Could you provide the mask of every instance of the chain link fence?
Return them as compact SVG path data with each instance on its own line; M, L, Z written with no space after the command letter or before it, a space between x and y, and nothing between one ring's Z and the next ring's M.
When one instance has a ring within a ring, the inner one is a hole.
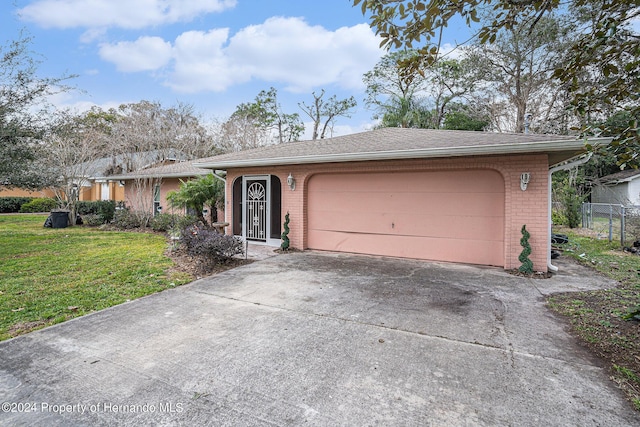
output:
M640 238L640 206L625 206L618 204L588 203L583 203L582 208L582 227L590 229L597 233L599 238L608 238L609 241L620 241L622 247L626 242L630 242Z

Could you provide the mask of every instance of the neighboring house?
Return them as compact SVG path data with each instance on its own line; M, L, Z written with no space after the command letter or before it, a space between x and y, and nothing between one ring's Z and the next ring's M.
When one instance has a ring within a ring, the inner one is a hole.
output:
M171 209L166 198L167 194L171 191L177 191L180 187L181 182L209 174L212 170L193 167L193 161L185 161L161 166L138 170L127 174L115 175L109 178L123 183L125 205L132 210L146 211L151 212L155 215L161 212L173 212L178 213L175 209Z
M138 169L147 169L152 167L168 165L189 159L185 154L175 150L162 151L155 150L145 152L107 157L80 164L72 168L75 173L82 172L73 179L79 188L78 199L82 201L110 200L119 201L126 201L124 183L114 176L128 173ZM50 189L39 191L30 192L18 189L5 189L0 185L0 196L56 197L54 191Z
M79 200L103 200L126 201L124 183L116 176L131 172L174 163L187 160L187 155L175 150L164 151L160 150L153 150L144 152L119 155L98 159L76 168L84 172L84 177L78 177L78 181L81 188L79 195Z
M627 206L632 205L640 205L640 170L634 169L629 169L606 176L599 179L599 183L592 188L591 199L591 203L596 203L619 204Z
M570 137L416 129L387 128L327 139L289 143L222 155L193 162L196 167L226 172L226 221L230 223L227 232L255 242L278 247L285 213L290 212L289 238L294 248L357 253L498 266L510 269L519 268L521 229L524 224L531 234L532 260L536 271L555 269L550 262L550 169L584 153L584 142ZM609 138L591 139L590 144L610 143Z
M31 191L18 188L10 188L4 185L0 184L0 197L23 197L46 198L52 198L56 196L53 191L49 189L45 189L37 191Z

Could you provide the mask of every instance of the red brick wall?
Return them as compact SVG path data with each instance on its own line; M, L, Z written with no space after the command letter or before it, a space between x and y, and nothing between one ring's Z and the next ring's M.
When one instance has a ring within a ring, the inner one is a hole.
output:
M536 271L547 271L547 243L549 238L548 217L548 156L543 154L531 155L491 156L437 159L428 159L334 163L231 169L227 171L227 211L226 221L232 223L231 215L232 185L235 178L244 175L277 175L282 183L282 214L290 213L290 240L293 247L301 249L307 249L306 222L307 218L306 205L306 194L307 182L312 175L319 173L328 173L420 171L462 169L488 169L495 170L502 174L505 184L505 259L504 266L507 270L521 266L518 257L523 248L520 246L521 228L524 223L531 234L530 243L532 247L531 259ZM520 174L528 171L532 177L526 191L520 190ZM285 183L290 172L296 180L296 191L291 191Z

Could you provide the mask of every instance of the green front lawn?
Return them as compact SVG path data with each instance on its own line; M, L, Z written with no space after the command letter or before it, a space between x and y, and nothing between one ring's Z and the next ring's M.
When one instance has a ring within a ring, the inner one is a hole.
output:
M182 273L167 273L174 263L164 254L167 248L166 239L160 235L145 233L104 231L98 229L78 226L61 229L43 228L46 216L38 215L0 216L0 341L28 331L60 322L146 295L189 282L192 276Z

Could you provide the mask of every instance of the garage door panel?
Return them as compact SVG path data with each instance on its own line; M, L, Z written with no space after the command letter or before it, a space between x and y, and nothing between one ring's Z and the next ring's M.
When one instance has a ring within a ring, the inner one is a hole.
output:
M373 235L367 234L315 231L310 233L310 238L319 239L327 242L333 247L335 251L397 257L423 259L450 262L458 262L474 264L495 265L495 253L501 252L503 242L491 242L465 239L465 240L446 239L405 236Z
M494 192L504 187L502 177L496 172L479 175L477 170L471 171L408 172L382 173L330 174L322 175L322 182L317 181L313 183L315 192L333 192L337 190L346 188L359 193L374 191L386 192L430 192L443 193L466 192Z
M314 229L327 231L400 235L406 235L428 237L440 237L467 238L473 235L476 239L487 240L502 240L503 219L499 217L483 217L471 216L433 215L427 216L423 214L390 214L382 212L365 212L358 215L349 215L345 216L343 212L335 212L325 211L314 222Z
M308 185L308 221L309 227L308 244L309 248L450 261L455 261L455 254L470 244L476 249L470 254L460 254L459 262L498 265L504 264L504 181L498 172L487 170L441 171L394 173L328 174L312 176ZM384 250L373 248L384 245Z
M314 212L331 211L348 213L369 212L401 213L410 212L422 213L426 215L458 215L472 209L474 215L491 216L497 213L501 215L504 209L504 193L459 193L455 194L441 193L393 193L387 192L365 193L338 191L332 194L325 194L323 198L316 195L309 200L309 209Z

